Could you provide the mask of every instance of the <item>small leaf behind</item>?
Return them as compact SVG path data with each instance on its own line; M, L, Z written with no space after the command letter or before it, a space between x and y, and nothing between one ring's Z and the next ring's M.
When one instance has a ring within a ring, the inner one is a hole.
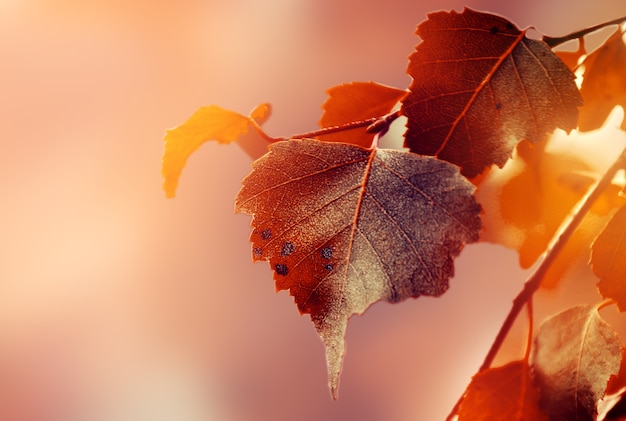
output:
M581 105L581 98L574 81L574 75L544 42L527 38L525 34L504 18L466 8L463 12L436 12L428 15L428 20L419 25L416 34L423 39L411 56L407 71L413 79L409 89L410 93L403 101L402 112L408 119L405 144L412 151L420 154L433 155L458 165L465 176L471 179L493 164L502 167L509 158L515 145L522 140L538 141L558 127L568 131L576 127L578 112L577 107Z
M618 336L609 324L601 318L595 306L584 305L568 309L546 320L540 327L536 336L532 362L536 384L540 390L542 407L555 420L595 420L597 412L596 406L599 399L604 395L609 377L619 372L621 356L620 342Z
M548 417L539 406L539 396L538 391L532 383L529 367L526 361L516 361L501 367L489 369L475 375L467 389L458 413L460 421L520 421L524 420L541 421L548 421Z
M309 313L326 349L331 391L336 398L348 317L361 313L378 300L394 302L422 295L439 296L448 289L448 280L454 273L453 258L459 254L465 243L476 241L481 227L479 206L472 196L474 187L459 174L457 167L443 161L394 150L367 149L344 143L332 143L304 139L278 142L270 146L270 152L253 163L253 171L244 179L242 188L236 199L235 210L253 215L251 240L253 260L268 260L274 272L277 290L289 289L301 313Z
M407 91L368 81L370 82L353 82L332 87L326 90L328 98L323 105L323 114L319 122L321 128L340 125L356 121L382 116L390 112L399 101L407 95ZM333 133L319 136L318 140L349 143L365 147L371 147L374 135L366 132L366 128L358 128L337 133Z
M620 311L626 311L626 206L619 209L593 243L591 257L591 264L594 272L600 279L598 286L599 290L603 297L615 300Z

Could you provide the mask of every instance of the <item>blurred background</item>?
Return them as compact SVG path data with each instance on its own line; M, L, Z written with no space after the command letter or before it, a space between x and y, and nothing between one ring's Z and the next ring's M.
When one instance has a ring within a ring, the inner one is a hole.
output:
M136 0L0 0L0 145L0 419L10 421L79 421L432 420L443 419L476 371L527 273L517 269L517 254L489 244L469 245L458 259L450 290L440 299L422 298L395 305L380 302L350 323L338 402L330 400L323 348L307 316L301 317L287 292L275 293L269 265L250 263L249 216L233 214L233 202L251 160L237 145L206 144L190 158L175 199L168 200L161 189L160 162L165 130L181 123L202 105L216 104L245 114L260 102L272 102L274 114L264 128L275 136L315 129L327 88L344 82L372 80L404 89L411 82L405 72L407 59L418 39L412 33L429 11L470 8L502 14L522 28L533 26L538 34L560 35L626 14L624 0L493 1L313 0Z

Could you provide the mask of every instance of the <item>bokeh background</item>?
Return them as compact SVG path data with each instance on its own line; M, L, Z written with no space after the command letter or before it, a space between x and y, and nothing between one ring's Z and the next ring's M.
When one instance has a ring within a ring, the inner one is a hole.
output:
M201 105L216 104L245 114L260 102L271 102L275 113L265 127L274 136L315 129L327 87L355 80L372 80L398 87L408 87L407 58L417 41L413 30L429 11L467 7L503 14L522 28L533 26L538 34L560 35L626 14L624 0L493 1L311 0L91 0L0 0L0 421L82 421L443 420L481 362L526 274L518 269L516 254L484 243L467 247L457 262L457 274L444 297L410 300L396 306L380 302L350 322L339 401L332 401L328 392L323 347L307 317L300 316L287 292L275 293L268 264L250 264L249 216L233 214L233 201L251 160L237 145L206 144L188 162L175 200L166 199L161 189L160 164L164 131L181 123Z

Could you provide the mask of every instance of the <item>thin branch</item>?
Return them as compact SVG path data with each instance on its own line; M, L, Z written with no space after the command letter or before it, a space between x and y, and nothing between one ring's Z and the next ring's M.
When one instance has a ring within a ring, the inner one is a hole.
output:
M528 362L529 360L530 354L532 347L533 333L534 319L533 302L532 295L526 304L526 308L528 319L528 326L527 337L524 354L524 361Z
M608 26L620 24L626 21L626 16L619 18L577 31L571 33L564 36L558 37L553 37L545 36L541 39L546 43L552 48L562 44L568 41L580 38L588 34Z
M522 290L514 299L512 307L489 351L478 371L479 373L489 368L493 362L519 313L530 300L538 289L544 276L594 203L611 183L617 171L626 167L626 149L624 149L619 157L597 182L590 188L585 196L579 202L556 232L549 244L544 255L545 256L537 268L526 281ZM463 398L462 395L446 419L451 420L457 413Z
M313 131L290 136L291 139L312 138L323 135L349 130L363 127L367 127L367 133L377 133L386 131L391 123L401 115L399 110L382 116L369 118L364 120L360 120L340 125L328 127Z

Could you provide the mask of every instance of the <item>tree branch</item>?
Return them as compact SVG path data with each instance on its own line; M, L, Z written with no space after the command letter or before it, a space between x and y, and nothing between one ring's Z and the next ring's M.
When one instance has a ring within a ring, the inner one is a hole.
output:
M553 37L545 36L541 39L552 48L562 44L568 41L580 38L588 34L608 26L620 24L626 21L626 16L619 18L587 28L577 31L571 33L561 37Z
M557 231L548 245L543 259L537 268L526 281L522 290L515 298L512 306L480 368L479 373L489 368L493 362L519 313L530 300L538 289L544 276L594 203L611 183L617 171L626 167L626 149L624 149L619 157L597 182L590 188L586 194L572 210ZM457 412L463 399L462 395L446 419L451 420Z

